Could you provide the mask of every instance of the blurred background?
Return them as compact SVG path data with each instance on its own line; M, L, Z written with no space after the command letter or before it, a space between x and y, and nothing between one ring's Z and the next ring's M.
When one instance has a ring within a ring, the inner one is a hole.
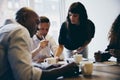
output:
M88 57L91 59L93 59L94 52L98 51L99 50L103 51L105 50L107 46L109 41L108 40L108 33L113 22L117 16L119 13L120 15L120 0L0 0L0 26L2 26L3 25L5 20L9 18L13 18L14 19L16 11L22 7L27 6L25 7L30 7L35 11L36 11L39 16L46 16L50 19L51 25L49 33L51 35L55 38L56 42L58 42L58 38L60 26L61 26L62 22L66 20L66 17L69 6L74 2L79 1L84 4L87 10L89 20L90 19L94 22L95 26L95 35L88 47L88 51L89 53Z

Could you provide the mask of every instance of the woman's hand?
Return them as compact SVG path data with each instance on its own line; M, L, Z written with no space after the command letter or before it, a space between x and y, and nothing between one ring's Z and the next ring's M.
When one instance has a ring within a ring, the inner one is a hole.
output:
M110 49L109 52L112 56L116 58L120 58L120 50L116 49Z
M86 47L80 47L77 49L72 51L72 54L78 54L82 52L85 48Z

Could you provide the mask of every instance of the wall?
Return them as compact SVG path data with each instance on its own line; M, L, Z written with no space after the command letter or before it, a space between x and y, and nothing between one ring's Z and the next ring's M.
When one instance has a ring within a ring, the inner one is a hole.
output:
M86 7L89 19L90 19L94 22L95 26L95 35L90 44L89 45L89 58L93 58L94 56L94 52L98 51L99 50L104 51L106 48L109 42L108 39L108 33L111 26L113 22L117 16L119 13L120 15L120 0L67 0L65 1L66 3L66 13L67 15L67 11L69 7L71 4L72 3L78 1L79 1L84 4L85 8Z

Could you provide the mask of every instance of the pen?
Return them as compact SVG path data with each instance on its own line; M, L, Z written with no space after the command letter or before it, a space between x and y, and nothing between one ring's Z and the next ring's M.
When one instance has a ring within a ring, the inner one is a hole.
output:
M69 60L65 60L67 61L68 64L69 62Z
M45 38L42 34L42 39L45 40Z
M54 56L51 52L51 57L55 57Z

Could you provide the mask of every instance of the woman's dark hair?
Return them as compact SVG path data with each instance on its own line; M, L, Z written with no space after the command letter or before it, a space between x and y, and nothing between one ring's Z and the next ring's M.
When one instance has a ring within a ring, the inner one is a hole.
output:
M72 4L71 5L69 8L67 18L68 23L71 24L71 22L69 16L69 12L79 14L80 25L85 25L88 18L86 9L85 8L83 4L79 2L75 2Z
M109 32L109 36L108 39L109 39L111 43L117 43L115 42L120 41L120 14L119 14L113 23L111 28Z

